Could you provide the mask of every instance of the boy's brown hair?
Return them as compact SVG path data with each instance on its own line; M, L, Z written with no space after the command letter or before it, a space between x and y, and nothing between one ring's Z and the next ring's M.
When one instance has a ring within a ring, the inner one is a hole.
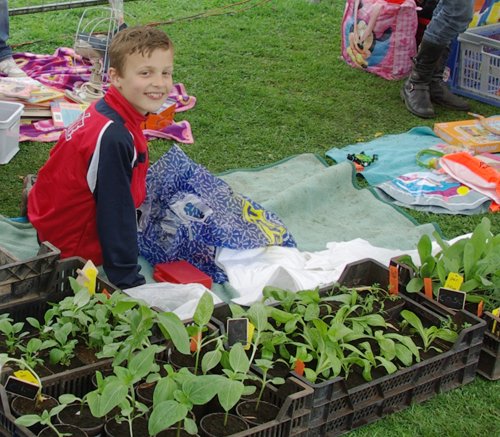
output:
M135 26L123 30L119 32L113 37L109 50L109 66L115 69L120 76L123 74L124 69L127 56L137 52L143 56L149 56L155 49L173 50L173 44L169 37L162 31L154 27L140 26Z

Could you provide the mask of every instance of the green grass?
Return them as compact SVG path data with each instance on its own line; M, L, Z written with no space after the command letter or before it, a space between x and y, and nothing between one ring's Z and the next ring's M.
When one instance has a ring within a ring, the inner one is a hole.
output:
M400 81L388 81L347 66L340 58L340 26L345 0L325 0L313 5L306 0L275 0L265 3L255 0L246 4L257 6L244 12L189 21L179 19L226 4L231 1L199 0L140 0L125 3L129 23L149 23L177 19L173 24L160 26L172 37L176 47L174 80L184 83L189 94L196 96L197 104L192 110L175 115L177 120L187 119L191 124L196 143L181 147L189 156L215 173L230 169L265 165L295 154L314 152L322 155L332 147L342 147L360 141L368 141L380 134L402 133L416 126L433 126L434 122L450 121L467 117L462 113L439 109L436 120L421 120L407 112L399 97ZM500 435L497 426L500 413L499 384L477 379L474 383L435 398L352 433L356 436L485 436ZM11 17L12 44L35 43L22 46L17 50L52 54L58 46L71 46L81 9ZM0 215L18 216L23 175L36 172L47 158L51 144L21 143L21 150L8 165L0 166ZM483 216L490 217L495 234L500 232L500 215L450 216L404 210L420 223L436 222L448 238L472 231ZM156 160L171 146L170 141L151 141L151 158ZM497 113L497 108L471 100L472 111L487 116ZM10 4L23 4L23 0L14 0Z

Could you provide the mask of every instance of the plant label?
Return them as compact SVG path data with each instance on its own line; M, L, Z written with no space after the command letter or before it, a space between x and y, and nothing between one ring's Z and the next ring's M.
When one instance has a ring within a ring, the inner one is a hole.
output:
M239 342L246 346L248 342L248 325L249 323L247 318L235 318L227 320L227 326L228 346L230 347Z
M459 274L458 273L450 272L448 276L444 285L444 288L457 291L461 289L460 288L463 282L463 277Z
M398 256L390 259L389 267L390 277L389 276L390 290L389 290L391 294L397 294L397 292L392 289L397 290L400 284L406 285L415 274L412 268L406 264L403 263L398 260Z
M40 386L36 383L14 376L10 375L7 380L5 386L5 390L11 393L33 400L37 397L40 390Z
M448 289L441 287L439 290L437 298L438 302L452 309L458 309L456 310L464 309L466 298L466 292Z

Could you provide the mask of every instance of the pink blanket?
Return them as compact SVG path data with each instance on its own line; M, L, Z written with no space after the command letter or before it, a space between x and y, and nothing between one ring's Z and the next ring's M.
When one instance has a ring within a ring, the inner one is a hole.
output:
M71 89L90 79L90 64L77 55L71 48L58 48L53 55L42 55L30 53L18 53L13 56L24 71L32 78L48 86L62 90ZM22 124L20 130L20 141L54 142L58 139L62 129L54 127L52 119L46 119L29 124ZM171 139L186 144L190 144L194 141L190 125L188 121L175 122L160 131L144 130L145 135L149 138L158 138ZM169 97L177 101L176 112L182 112L190 109L196 104L196 98L187 94L183 84L175 84Z

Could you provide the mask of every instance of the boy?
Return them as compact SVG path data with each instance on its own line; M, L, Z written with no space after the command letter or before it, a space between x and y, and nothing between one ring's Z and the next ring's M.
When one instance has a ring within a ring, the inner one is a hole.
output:
M145 179L149 163L147 143L140 127L147 113L157 111L167 98L172 87L173 55L173 45L167 35L158 29L146 27L133 27L121 31L114 37L109 49L110 68L109 77L111 85L104 98L92 104L62 135L50 153L49 159L40 170L28 198L28 218L37 230L40 241L48 240L61 250L61 257L78 256L91 260L97 265L102 264L109 280L121 289L137 286L145 282L138 265L137 226L136 210L145 199L146 191Z

